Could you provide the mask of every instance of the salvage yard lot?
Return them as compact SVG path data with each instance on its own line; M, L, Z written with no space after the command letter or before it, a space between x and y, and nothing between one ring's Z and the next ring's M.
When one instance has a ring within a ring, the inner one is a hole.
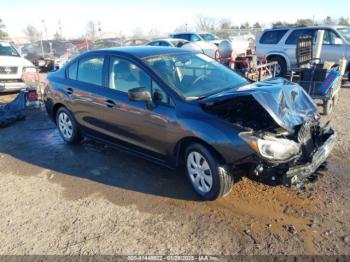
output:
M48 119L44 110L34 110L29 112L27 119L0 130L0 218L0 254L178 254L294 254L350 254L350 114L350 84L341 89L339 102L331 116L322 118L323 122L330 120L337 133L337 143L328 162L328 171L322 171L323 177L300 191L283 187L274 187L258 183L245 178L234 185L231 194L223 199L212 202L204 202L199 200L185 176L179 171L173 171L89 140L83 142L82 146L69 146L64 144L53 124Z

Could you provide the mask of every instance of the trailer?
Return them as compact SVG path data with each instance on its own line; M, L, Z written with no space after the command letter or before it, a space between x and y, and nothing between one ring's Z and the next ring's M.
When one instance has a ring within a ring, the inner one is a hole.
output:
M302 86L307 93L315 100L320 100L323 104L323 111L324 115L330 114L337 103L342 82L342 81L339 65L332 62L327 62L321 63L320 58L313 58L313 51L312 36L303 36L298 39L296 54L298 67L292 70L290 80L297 83Z

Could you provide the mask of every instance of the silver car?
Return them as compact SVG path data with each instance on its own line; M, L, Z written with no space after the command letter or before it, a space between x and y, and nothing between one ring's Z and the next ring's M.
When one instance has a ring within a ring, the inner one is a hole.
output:
M338 26L311 26L309 27L301 27L283 28L269 29L264 31L261 35L256 44L256 54L259 56L266 56L269 61L278 61L277 75L282 76L292 69L296 67L297 60L296 59L296 45L299 37L302 36L308 35L313 37L313 42L315 43L318 30L325 30L321 55L321 61L330 61L337 62L341 57L345 57L347 59L348 63L346 70L350 78L350 27Z

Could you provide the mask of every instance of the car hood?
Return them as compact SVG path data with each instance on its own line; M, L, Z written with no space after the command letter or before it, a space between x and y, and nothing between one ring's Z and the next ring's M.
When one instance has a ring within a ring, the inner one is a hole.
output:
M216 102L220 102L241 96L251 96L268 112L278 125L288 130L292 130L295 126L300 125L311 119L318 119L317 107L309 95L304 90L302 87L283 78L275 78L275 79L249 84L241 87L237 89L233 89L212 95L200 101L208 106L214 106Z
M0 66L17 66L15 67L22 66L34 66L31 62L24 58L19 56L0 56Z

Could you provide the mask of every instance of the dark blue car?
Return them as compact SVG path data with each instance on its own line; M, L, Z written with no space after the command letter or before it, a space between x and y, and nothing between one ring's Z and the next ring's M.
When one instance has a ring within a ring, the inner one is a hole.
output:
M62 68L48 75L48 84L45 90L45 103L48 113L56 124L63 139L68 143L78 143L84 136L107 143L156 162L172 167L184 166L195 191L205 199L212 200L223 196L230 191L232 183L237 181L238 170L244 170L252 176L272 178L288 185L301 182L313 173L327 158L334 142L334 131L329 127L320 127L318 114L314 103L301 87L282 79L277 79L253 84L214 60L202 54L183 49L160 47L128 47L93 51L80 55Z

